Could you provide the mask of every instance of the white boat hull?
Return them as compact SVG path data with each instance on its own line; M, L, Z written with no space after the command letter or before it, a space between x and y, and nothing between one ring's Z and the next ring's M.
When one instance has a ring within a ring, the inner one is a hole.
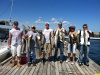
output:
M0 62L1 62L7 58L9 58L7 57L11 55L11 51L10 48L6 48L8 47L1 49L0 52Z

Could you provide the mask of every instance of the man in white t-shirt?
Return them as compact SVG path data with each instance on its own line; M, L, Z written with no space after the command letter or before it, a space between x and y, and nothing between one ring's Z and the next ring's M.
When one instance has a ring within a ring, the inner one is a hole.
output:
M80 67L81 66L83 62L83 58L82 56L84 53L84 62L86 66L89 66L89 61L88 57L89 51L90 42L89 39L91 35L91 31L87 29L89 28L88 27L87 24L84 24L83 27L83 31L80 30L80 33L78 30L78 34L80 34L80 49L79 62Z
M44 49L43 56L43 60L45 59L45 55L47 48L48 50L48 60L50 58L51 46L51 36L53 33L53 29L50 29L49 27L49 23L47 23L45 24L46 28L46 29L43 30L44 40Z
M21 51L22 43L22 38L24 38L23 31L19 28L18 27L18 22L16 21L15 20L13 26L14 24L14 28L12 28L9 32L9 47L11 48L12 56L12 63L11 67L14 67L15 63L15 57L17 53L17 66L20 67L21 67L20 62Z

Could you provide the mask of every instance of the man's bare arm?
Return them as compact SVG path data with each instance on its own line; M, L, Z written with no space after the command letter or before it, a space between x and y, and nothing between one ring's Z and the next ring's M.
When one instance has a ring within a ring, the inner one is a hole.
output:
M12 37L10 33L9 34L9 46L11 49L11 37Z

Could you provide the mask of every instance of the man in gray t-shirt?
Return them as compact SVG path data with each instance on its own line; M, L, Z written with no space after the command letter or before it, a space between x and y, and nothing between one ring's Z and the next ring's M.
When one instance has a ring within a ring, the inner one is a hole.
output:
M36 63L36 50L37 46L36 37L39 36L39 33L34 30L36 29L34 25L33 27L32 25L31 30L30 32L29 30L25 37L26 38L30 36L31 35L32 35L31 44L30 42L30 47L31 51L33 51L32 57L33 55L33 61L32 59L33 66L36 66L35 61ZM28 66L30 66L30 59L31 53L28 49L27 55L28 61Z

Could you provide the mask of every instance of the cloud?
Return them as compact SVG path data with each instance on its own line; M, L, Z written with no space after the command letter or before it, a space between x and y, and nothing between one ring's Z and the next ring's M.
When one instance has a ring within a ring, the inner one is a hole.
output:
M38 17L41 18L43 17Z
M60 22L57 21L52 22L58 24Z
M48 23L50 22L45 22L40 20L42 19L39 19L34 22L36 23Z
M62 26L66 26L71 23L68 21L64 21L61 23L65 24Z
M52 17L51 21L55 21L57 19L53 18Z
M36 23L41 23L44 22L40 20L42 19L39 19L34 22Z

